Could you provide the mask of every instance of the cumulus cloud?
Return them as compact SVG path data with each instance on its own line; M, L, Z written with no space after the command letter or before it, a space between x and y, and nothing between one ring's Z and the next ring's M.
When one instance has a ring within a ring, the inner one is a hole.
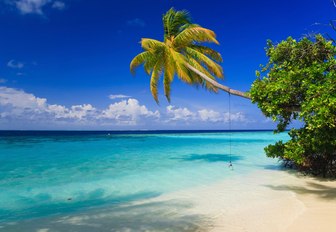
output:
M47 112L57 119L73 119L81 121L82 120L87 120L90 116L90 118L95 116L96 110L91 104L76 105L69 107L71 108L67 108L64 106L54 104L56 105L48 105L46 111Z
M22 69L24 67L24 63L22 62L16 61L12 59L13 60L8 61L7 66L14 69Z
M25 109L39 109L44 106L45 106L46 100L45 98L39 98L34 96L34 95L26 93L23 91L5 87L0 87L0 105L5 106L10 106L24 110Z
M111 100L118 99L126 98L130 98L131 97L126 95L120 94L116 94L118 95L109 95L109 97Z
M146 24L144 20L137 18L127 21L127 25L129 26L144 27L146 26Z
M160 117L160 113L157 111L154 112L147 109L146 105L141 105L137 99L132 99L132 98L111 104L107 109L100 110L89 104L75 105L68 107L56 104L49 104L46 98L39 98L32 94L16 89L5 87L0 87L0 120L8 119L27 120L31 122L38 121L48 123L66 122L73 123L81 123L86 122L90 124L101 125L99 124L109 123L113 125L136 125L146 119L156 119Z
M228 122L230 120L233 122L248 122L248 120L245 115L241 112L237 112L229 114L228 112L227 112L223 114L225 122Z
M183 108L177 107L170 105L166 107L167 113L169 117L168 121L187 121L194 118L195 114L187 108Z
M140 105L139 101L137 99L129 98L131 99L121 101L116 103L112 104L109 105L108 109L102 111L102 114L98 117L100 118L113 120L117 122L119 124L123 124L136 125L138 121L139 122L141 118L159 118L161 114L157 111L154 112L147 109L148 108L144 105Z
M201 109L203 110L199 110L198 113L201 121L205 121L218 122L223 120L222 116L219 112L213 111L215 110Z
M230 121L230 120L233 122L246 122L247 120L245 116L242 112L238 112L228 113L229 112L221 113L213 110L203 109L198 111L198 114L201 121L210 122L216 122L214 123L221 122L226 123Z
M245 116L242 112L235 112L230 114L227 112L220 112L209 109L203 109L199 110L196 112L194 112L189 109L185 107L181 107L171 106L166 107L168 117L169 116L167 121L179 121L196 122L200 122L223 123L228 123L230 119L233 122L247 122L247 120Z
M54 128L66 128L76 126L83 128L90 126L90 128L122 128L159 128L173 126L180 126L193 125L193 129L201 125L206 126L214 123L228 124L230 117L232 122L248 122L244 114L240 112L228 113L206 108L194 111L186 107L179 107L170 105L162 109L162 111L149 109L146 105L142 104L136 99L122 94L114 95L113 99L119 99L119 100L109 105L105 108L99 109L90 104L79 104L68 106L57 104L50 104L46 98L37 97L33 94L17 89L0 86L0 125L30 125L33 129L35 125L39 125L43 128L54 126ZM128 99L120 99L128 97Z
M2 78L0 78L0 84L6 83L8 81L6 79Z

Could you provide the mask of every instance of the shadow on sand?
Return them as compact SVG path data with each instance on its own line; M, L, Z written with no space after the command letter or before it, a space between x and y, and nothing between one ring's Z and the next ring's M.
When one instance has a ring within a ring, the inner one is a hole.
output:
M292 191L299 195L314 195L320 198L327 200L335 200L336 198L336 188L332 187L319 183L315 183L310 181L306 181L306 185L304 186L283 185L277 185L279 186L271 185L265 185L265 186L278 191Z
M24 221L17 223L11 223L0 226L0 231L12 232L23 231L46 232L61 232L65 231L80 232L90 232L97 231L101 232L114 231L197 231L204 231L211 228L210 221L200 215L196 215L187 210L193 206L189 203L170 200L168 201L149 201L136 202L120 205L116 207L107 207L91 210L81 213L65 216L56 216L48 218L43 218Z

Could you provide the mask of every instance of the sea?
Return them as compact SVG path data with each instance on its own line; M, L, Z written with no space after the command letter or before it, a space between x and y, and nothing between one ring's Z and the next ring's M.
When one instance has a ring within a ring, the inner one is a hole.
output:
M0 231L10 231L8 225L19 224L26 221L58 216L67 216L98 209L120 210L121 205L130 204L141 201L199 186L206 186L229 178L247 175L253 171L268 168L276 169L282 167L278 160L266 157L264 147L279 140L289 140L288 133L275 134L271 131L0 131ZM132 223L132 209L128 209L126 223ZM117 222L123 221L122 214L118 214Z

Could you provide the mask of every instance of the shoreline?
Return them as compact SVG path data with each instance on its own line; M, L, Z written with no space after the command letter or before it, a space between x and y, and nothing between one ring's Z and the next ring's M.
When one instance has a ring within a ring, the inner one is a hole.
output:
M209 231L213 232L222 231L230 232L249 231L284 231L288 232L301 231L329 231L333 224L333 220L336 216L336 181L320 180L284 170L269 170L265 169L245 175L239 175L211 184L166 194L149 199L121 205L116 208L98 208L65 216L55 216L24 221L22 223L0 226L0 231L34 231L41 232L64 231L159 231L171 228L167 231Z

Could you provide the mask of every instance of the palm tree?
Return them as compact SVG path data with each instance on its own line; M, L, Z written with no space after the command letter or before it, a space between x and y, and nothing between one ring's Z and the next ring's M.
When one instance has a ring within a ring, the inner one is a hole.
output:
M223 78L223 72L222 68L218 63L222 62L222 57L218 52L201 44L207 42L219 44L216 38L216 34L212 31L192 23L188 12L184 11L176 11L172 8L163 16L164 34L164 41L162 42L154 39L144 38L141 41L141 45L144 51L133 58L130 65L130 69L133 74L135 73L135 68L143 64L146 72L150 77L150 85L151 93L158 104L158 83L161 77L163 77L164 92L167 99L170 103L170 90L171 84L175 76L176 76L184 82L191 85L204 87L209 90L216 92L220 89L231 94L246 98L250 98L248 94L240 91L234 90L217 82L215 78Z

